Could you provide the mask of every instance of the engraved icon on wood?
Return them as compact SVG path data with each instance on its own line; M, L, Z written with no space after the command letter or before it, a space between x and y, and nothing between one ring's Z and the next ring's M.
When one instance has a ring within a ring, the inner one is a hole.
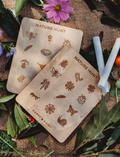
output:
M17 80L22 83L24 82L22 81L26 78L24 77L26 76L22 75L18 77Z
M53 36L51 35L49 35L48 38L49 44L52 40Z
M41 52L42 55L47 56L51 55L53 53L51 51L46 49L42 49Z
M49 104L47 105L46 105L45 109L46 113L50 114L54 113L55 109L54 105L50 104Z
M42 65L37 62L37 63L40 67L42 69L47 65Z
M67 90L68 88L68 91L70 91L75 87L74 84L75 83L73 83L70 81L66 83L65 86Z
M90 93L94 92L95 88L95 86L90 84L90 86L89 84L87 89L89 92Z
M27 46L24 50L23 53L33 47L33 45L31 45Z
M67 124L67 120L65 119L61 119L62 116L59 116L57 120L58 123L63 127Z
M67 109L68 114L69 112L72 117L75 113L78 113L78 111L73 109L71 105L70 104L68 111Z
M84 80L82 79L84 78L80 78L80 73L76 72L78 73L75 73L76 82Z
M63 95L59 95L57 96L53 99L58 98L65 98L67 97Z
M25 69L28 64L29 66L29 62L25 59L23 60L21 60L21 68Z
M40 91L43 87L45 91L48 87L49 87L50 83L51 82L46 79L44 79L42 83L41 81L42 87L41 86Z
M68 61L67 60L63 60L59 65L62 65L60 66L64 68L63 69L68 65Z
M61 76L61 75L58 71L58 70L53 67L51 71L50 72L52 73L52 77L56 77L57 78Z
M86 101L86 95L85 97L82 93L81 97L80 95L77 100L79 101L77 102L83 105Z
M71 45L70 41L69 40L65 40L64 38L63 46Z
M31 96L35 98L35 100L40 99L40 97L36 96L33 92L29 94L31 95Z
M37 33L33 33L33 32L26 31L26 37L28 37L30 41L33 37L33 39L36 39Z

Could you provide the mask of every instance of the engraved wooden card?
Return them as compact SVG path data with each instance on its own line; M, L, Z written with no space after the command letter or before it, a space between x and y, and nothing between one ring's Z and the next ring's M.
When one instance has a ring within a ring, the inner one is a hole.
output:
M83 33L81 30L74 29L58 25L32 19L28 18L24 18L21 24L21 25L16 46L16 50L12 63L11 68L8 79L7 86L8 91L18 94L36 75L54 56L63 46L68 45L72 45L77 52L79 52Z
M43 127L47 130L60 142L64 142L66 139L73 131L82 121L101 99L101 89L96 86L99 80L99 75L97 71L78 53L70 46L64 46L57 54L46 66L26 87L16 98L16 101L32 115Z

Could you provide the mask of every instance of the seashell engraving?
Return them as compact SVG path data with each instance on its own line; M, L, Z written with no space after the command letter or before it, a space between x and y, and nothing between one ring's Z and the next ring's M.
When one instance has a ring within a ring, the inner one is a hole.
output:
M29 62L28 61L24 59L25 60L21 60L22 66L21 64L21 68L25 69L28 64L29 66Z
M65 119L61 119L62 116L59 116L57 120L58 123L63 127L67 124L67 120Z
M53 53L51 51L46 49L42 49L41 52L42 55L47 56L51 55Z

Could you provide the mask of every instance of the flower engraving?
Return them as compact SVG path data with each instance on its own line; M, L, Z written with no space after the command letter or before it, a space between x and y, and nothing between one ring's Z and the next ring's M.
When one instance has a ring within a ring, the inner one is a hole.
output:
M86 101L86 95L85 97L82 93L81 97L80 95L77 100L79 101L77 102L83 105Z
M95 88L95 86L90 84L90 86L89 84L87 89L89 92L90 93L94 92Z
M47 105L46 105L45 109L46 113L50 114L54 113L55 109L54 105L50 104L49 104Z
M63 46L71 45L70 41L69 40L65 40L64 38Z
M75 87L74 84L75 83L73 83L70 81L66 83L65 86L67 90L68 88L68 91L70 91Z
M41 81L42 87L41 86L40 91L43 87L45 91L48 87L49 87L50 83L51 82L46 80L48 79L44 79L42 83Z

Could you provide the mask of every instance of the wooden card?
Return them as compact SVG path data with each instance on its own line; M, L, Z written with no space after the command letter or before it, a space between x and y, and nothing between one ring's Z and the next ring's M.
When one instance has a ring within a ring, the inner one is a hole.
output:
M97 71L79 54L70 46L64 46L59 52L46 66L28 85L16 98L16 101L34 117L43 127L47 130L60 142L64 142L66 139L73 131L82 121L101 99L101 89L96 86L99 80L99 75Z
M74 29L58 25L32 19L28 18L24 18L21 24L21 25L17 42L16 46L16 50L12 63L11 68L8 79L7 86L8 91L12 92L13 93L20 93L23 89L38 73L41 69L45 67L45 66L54 56L63 46L68 45L72 45L73 48L78 52L79 52L83 33L81 30Z

